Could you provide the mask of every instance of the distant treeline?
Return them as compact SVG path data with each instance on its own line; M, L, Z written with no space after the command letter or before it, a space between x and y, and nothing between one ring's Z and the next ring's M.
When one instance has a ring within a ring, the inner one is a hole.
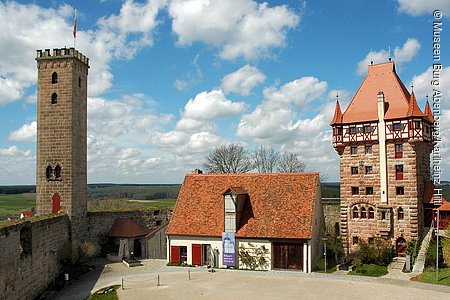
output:
M177 199L181 185L179 184L88 184L88 200L117 199L131 199L144 200L167 199Z
M181 184L117 184L103 183L101 184L88 184L88 200L115 199L131 199L144 200L167 199L177 199ZM35 185L19 185L15 186L0 186L0 194L12 194L35 193ZM322 184L321 190L323 198L340 198L340 186L339 182L327 182ZM446 200L450 200L450 186L448 182L445 182L441 187L443 190L443 196Z
M36 191L36 186L34 185L15 185L13 186L0 186L0 194L18 194L31 193L35 193Z

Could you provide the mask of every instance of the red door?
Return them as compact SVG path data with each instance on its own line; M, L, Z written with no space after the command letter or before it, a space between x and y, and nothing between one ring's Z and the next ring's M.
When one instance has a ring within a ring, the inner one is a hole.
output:
M57 213L59 212L61 208L60 203L60 195L57 193L56 192L53 196L52 201L52 213Z
M180 247L178 246L171 246L171 263L175 264L179 264L180 262Z
M196 265L198 266L202 265L201 244L192 244L192 265Z
M399 237L396 242L396 249L398 256L402 256L402 257L406 255L406 248L407 244L405 239L403 237Z

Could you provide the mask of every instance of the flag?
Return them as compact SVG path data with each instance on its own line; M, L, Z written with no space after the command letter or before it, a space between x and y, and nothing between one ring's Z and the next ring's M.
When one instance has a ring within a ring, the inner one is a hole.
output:
M75 40L76 38L76 30L77 16L77 12L75 8L74 22L73 31L73 36Z

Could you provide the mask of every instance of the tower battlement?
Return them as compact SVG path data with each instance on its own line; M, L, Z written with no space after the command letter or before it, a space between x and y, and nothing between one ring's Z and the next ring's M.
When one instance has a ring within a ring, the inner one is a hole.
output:
M48 59L67 58L72 57L76 58L81 62L85 64L89 67L89 58L88 58L80 52L74 48L72 47L70 48L55 48L51 51L50 49L38 50L37 51L36 59L37 61L41 60Z

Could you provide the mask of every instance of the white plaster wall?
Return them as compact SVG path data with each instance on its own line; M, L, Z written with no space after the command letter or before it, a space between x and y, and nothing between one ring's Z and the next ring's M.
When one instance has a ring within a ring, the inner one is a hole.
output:
M271 270L272 268L272 244L271 242L267 240L245 239L238 239L237 242L238 246L237 253L237 257L239 257L238 252L239 254L239 248L243 247L251 253L252 251L254 254L254 249L259 248L262 246L269 250L265 257L267 264L266 266L262 268L258 268L257 270ZM248 269L248 267L243 264L242 263L240 259L238 259L239 261L239 269Z
M187 263L192 265L192 244L210 244L212 249L217 249L219 254L219 267L225 267L222 262L222 242L221 238L215 237L203 237L195 236L197 237L185 236L169 236L167 261L170 261L170 246L187 246Z

